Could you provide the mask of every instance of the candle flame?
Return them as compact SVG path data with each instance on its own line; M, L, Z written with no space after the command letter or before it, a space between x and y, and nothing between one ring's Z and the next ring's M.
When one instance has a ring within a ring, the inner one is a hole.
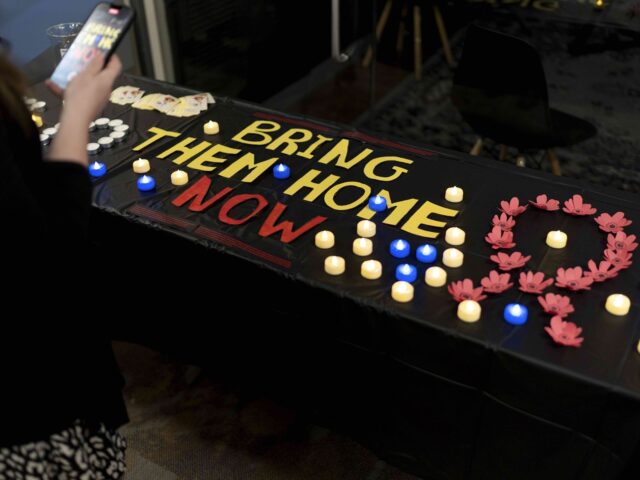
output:
M615 306L619 307L623 305L624 303L623 295L617 294L613 296L612 302Z
M512 307L511 312L512 314L517 316L521 314L521 309L520 305L517 304Z
M211 119L207 124L208 127L213 127L214 125L214 123Z
M400 268L403 274L409 274L411 271L411 266L407 264L403 264Z
M399 240L397 241L396 242L396 248L401 250L405 248L405 242L403 240Z

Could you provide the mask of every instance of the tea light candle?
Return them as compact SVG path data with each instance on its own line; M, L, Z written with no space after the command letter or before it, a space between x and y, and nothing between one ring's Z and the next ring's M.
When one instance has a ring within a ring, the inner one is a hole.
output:
M363 220L357 223L357 234L361 237L367 238L374 237L376 233L376 225L374 222L367 220Z
M472 323L478 321L480 317L481 313L481 307L478 302L471 300L465 300L460 302L458 306L457 313L458 318L463 321L468 323Z
M410 253L411 249L410 244L406 241L401 239L397 239L392 241L390 245L390 252L393 257L398 258L406 258Z
M108 122L108 126L112 128L122 125L124 123L123 120L119 119L113 119Z
M41 128L43 125L43 121L41 116L34 114L33 113L31 117L37 128Z
M210 135L218 134L220 132L220 128L218 122L215 122L211 120L209 122L205 123L203 128L205 134Z
M461 251L455 248L447 248L443 253L442 261L444 265L449 267L454 268L460 267L463 263L464 255Z
M115 142L123 142L126 134L124 132L112 131L109 136L114 139Z
M144 175L142 177L138 178L137 182L137 186L139 190L144 192L154 190L156 185L154 178L150 176Z
M405 281L396 281L392 286L392 299L398 302L404 303L408 302L412 300L414 295L414 288L412 284Z
M129 125L125 124L121 124L113 128L113 131L116 132L124 132L125 134L128 133L129 129L130 129Z
M557 249L561 249L566 247L567 241L567 235L561 231L557 230L548 232L546 239L546 243L549 247Z
M114 139L110 137L102 137L98 139L98 144L103 148L110 148L112 147L114 143Z
M24 100L25 104L29 107L31 107L37 100L34 98L26 98L25 96Z
M181 186L187 184L189 180L189 176L188 176L187 172L186 172L182 170L177 170L171 173L171 183L176 186Z
M289 177L290 175L290 168L286 165L282 163L280 163L273 167L273 176L277 179L285 179Z
M382 266L380 261L374 260L367 260L362 262L361 269L361 274L364 278L368 279L373 280L380 278L382 274Z
M96 125L94 121L91 121L88 127L89 132L91 132L95 130L96 129Z
M54 135L58 132L57 131L54 127L51 127L43 129L42 133L50 136L51 137L56 136Z
M371 240L367 238L358 238L353 241L352 247L353 253L359 256L367 256L371 254L373 248L373 244Z
M505 308L503 313L505 321L510 324L515 325L521 325L527 322L528 314L528 309L524 305L518 304L508 304Z
M395 273L396 279L400 281L413 282L417 279L417 268L411 264L405 263L397 266Z
M99 177L103 176L106 172L107 170L105 164L95 161L89 165L88 169L90 176L95 177Z
M88 154L93 155L97 154L99 153L101 149L100 144L93 142L87 144L87 150Z
M445 198L448 202L457 203L461 202L464 196L464 192L462 188L458 188L457 186L452 186L454 187L447 188L445 192Z
M440 287L446 284L447 278L447 272L440 267L435 266L427 269L425 273L425 283L432 287Z
M463 230L457 227L453 227L446 230L445 236L445 240L447 244L454 245L462 245L465 241L466 234Z
M326 273L330 275L341 275L345 270L345 262L344 258L337 256L330 256L325 259L324 265Z
M55 129L58 130L59 130L60 124L60 122L57 122L54 126Z
M423 244L417 248L416 253L417 260L423 263L432 263L436 260L437 254L437 249L433 245L429 244Z
M369 198L368 207L375 212L379 212L384 211L387 207L387 202L386 198L380 195L376 195Z
M134 173L142 174L146 173L150 171L150 162L146 159L139 158L132 163Z
M110 119L106 117L102 117L97 119L94 121L95 126L99 129L104 129L108 127L110 120Z
M39 136L40 142L41 144L46 146L47 145L50 143L50 136L46 134L41 133Z
M316 247L323 249L328 249L333 247L335 243L335 238L333 232L326 230L318 232L315 236L315 243Z
M613 294L608 296L605 305L606 310L610 313L614 315L620 316L624 316L628 314L630 309L631 303L629 297L622 294Z
M31 110L40 113L44 112L46 109L46 105L47 105L45 101L35 101L31 106Z

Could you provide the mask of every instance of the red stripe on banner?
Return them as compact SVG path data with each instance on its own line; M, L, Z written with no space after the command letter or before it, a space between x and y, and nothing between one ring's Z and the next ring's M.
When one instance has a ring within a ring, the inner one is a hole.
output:
M174 217L148 208L141 205L135 205L127 210L127 211L132 214L150 219L163 224L180 227L186 229L191 229L195 228L195 224L186 220Z
M323 125L318 124L314 122L299 119L295 119L277 115L260 112L254 112L254 116L261 119L270 120L286 123L303 127L312 128L319 131L332 133L336 131L332 129Z
M242 250L252 255L288 269L292 267L292 262L288 260L271 254L240 241L233 237L220 232L215 231L206 227L200 226L193 233L227 246Z
M354 132L348 131L346 132L341 132L342 136L368 142L374 144L402 150L421 155L430 156L436 154L435 152L401 144L391 141L377 138L360 132Z

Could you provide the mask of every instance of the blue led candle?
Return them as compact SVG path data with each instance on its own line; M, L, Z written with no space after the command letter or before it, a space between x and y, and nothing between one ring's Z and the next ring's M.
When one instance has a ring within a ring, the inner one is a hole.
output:
M90 164L88 169L90 176L95 177L99 177L103 176L106 172L107 170L105 164L96 161Z
M410 283L415 281L417 277L417 268L411 264L406 263L398 265L396 269L395 273L397 281L405 281Z
M526 323L528 315L528 309L524 305L518 304L508 304L504 310L504 318L507 323L514 325L521 325Z
M391 242L390 247L390 254L396 258L405 258L410 255L411 248L409 242L401 239L396 239Z
M417 260L423 263L432 263L436 260L437 256L437 249L433 245L429 244L423 244L417 248L416 253Z
M387 207L387 201L385 197L378 195L376 195L369 198L368 206L372 211L379 212L384 211Z
M155 181L153 177L146 175L144 175L137 179L137 186L139 190L144 192L153 190L155 187Z
M289 177L290 175L290 168L286 165L282 163L278 163L273 169L273 176L277 179L285 179Z

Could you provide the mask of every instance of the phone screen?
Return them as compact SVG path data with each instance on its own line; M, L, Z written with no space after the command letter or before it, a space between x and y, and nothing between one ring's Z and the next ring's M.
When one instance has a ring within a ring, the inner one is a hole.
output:
M114 6L107 3L100 3L95 8L52 75L51 80L60 87L64 89L72 78L85 67L85 66L98 52L102 52L106 61L129 26L133 17L133 11L125 6Z

